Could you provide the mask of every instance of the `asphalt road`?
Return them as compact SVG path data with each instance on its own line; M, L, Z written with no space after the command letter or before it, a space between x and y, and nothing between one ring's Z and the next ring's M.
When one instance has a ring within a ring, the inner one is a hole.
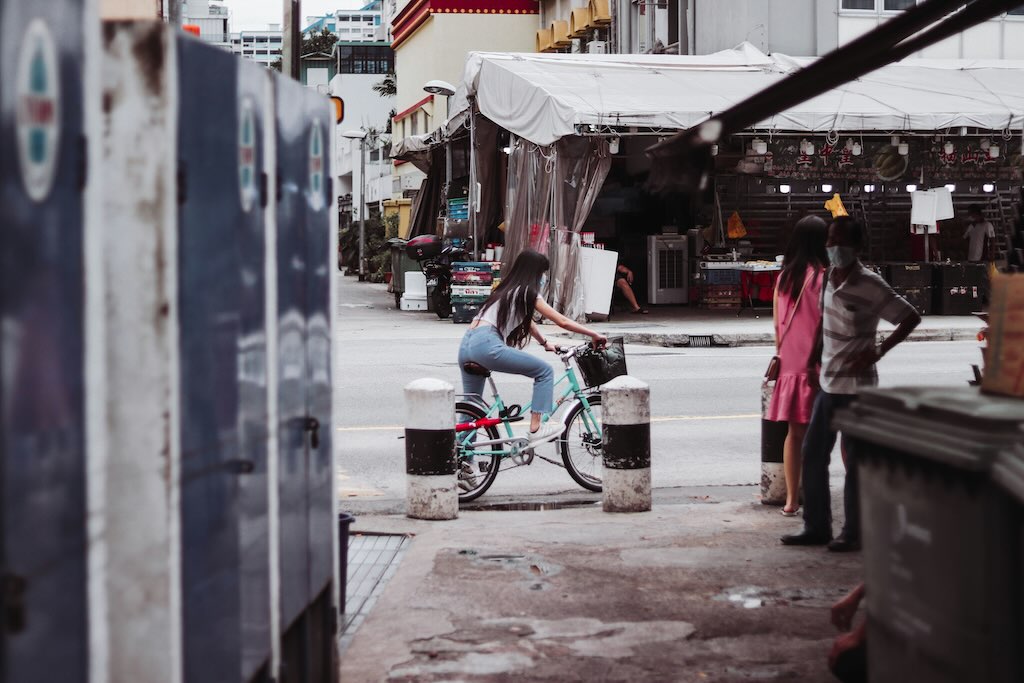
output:
M387 308L390 297L344 278L335 333L335 447L338 455L340 493L344 507L358 510L361 502L404 498L403 386L420 377L438 377L460 387L456 356L460 333L466 328L422 314L403 314ZM650 383L652 418L652 476L655 487L752 484L760 480L760 434L759 395L761 376L774 350L770 347L706 349L677 349L627 345L629 373ZM917 342L901 345L880 362L881 385L956 385L968 381L971 364L981 361L975 342ZM536 459L532 465L501 473L488 495L547 494L580 490L563 469ZM531 380L512 376L496 376L505 401L528 402ZM841 476L842 468L836 453L832 476ZM544 355L535 345L530 351Z

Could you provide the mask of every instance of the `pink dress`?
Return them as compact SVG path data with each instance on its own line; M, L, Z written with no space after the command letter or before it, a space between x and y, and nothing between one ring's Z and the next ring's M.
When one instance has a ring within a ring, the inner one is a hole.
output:
M809 423L816 392L809 383L807 375L807 361L812 351L821 317L820 301L824 277L824 270L809 267L806 272L803 293L799 301L799 309L794 313L793 309L797 301L787 293L779 292L777 298L776 339L782 339L782 334L786 335L778 352L780 363L779 375L765 419L776 421L787 421L805 424ZM787 322L791 328L789 332L785 333Z

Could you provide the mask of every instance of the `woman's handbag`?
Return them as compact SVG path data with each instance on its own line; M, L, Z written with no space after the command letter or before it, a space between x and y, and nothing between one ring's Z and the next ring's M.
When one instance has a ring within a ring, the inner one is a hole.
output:
M764 376L764 383L777 381L779 375L781 364L780 356L776 354L770 360ZM787 325L779 341L778 349L781 350L782 345L791 328L792 322L798 309L804 293L807 288L806 282L802 288L788 320ZM777 307L777 288L776 290L776 309Z

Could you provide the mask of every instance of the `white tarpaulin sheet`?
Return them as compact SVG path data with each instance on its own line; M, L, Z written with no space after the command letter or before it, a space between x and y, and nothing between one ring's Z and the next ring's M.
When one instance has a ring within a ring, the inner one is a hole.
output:
M634 127L668 131L688 128L768 87L813 60L779 55L768 56L746 43L737 48L704 56L470 53L453 108L458 113L468 108L468 96L475 96L480 112L504 129L543 146L577 132L578 127ZM962 126L994 130L1019 129L1024 121L1024 60L934 60L910 59L885 67L764 120L754 128L815 133L834 131L933 131Z

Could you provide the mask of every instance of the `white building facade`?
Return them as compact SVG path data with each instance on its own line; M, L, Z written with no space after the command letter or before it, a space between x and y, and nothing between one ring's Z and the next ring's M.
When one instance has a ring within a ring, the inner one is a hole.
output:
M781 53L796 56L819 56L851 41L921 0L541 0L536 51L571 52L603 51L627 54L662 52L673 54L707 54L731 48L746 40L765 53ZM1024 5L1020 7L921 51L916 57L974 59L1024 59ZM607 14L612 20L605 26L593 24L595 14ZM581 28L590 20L589 31Z

